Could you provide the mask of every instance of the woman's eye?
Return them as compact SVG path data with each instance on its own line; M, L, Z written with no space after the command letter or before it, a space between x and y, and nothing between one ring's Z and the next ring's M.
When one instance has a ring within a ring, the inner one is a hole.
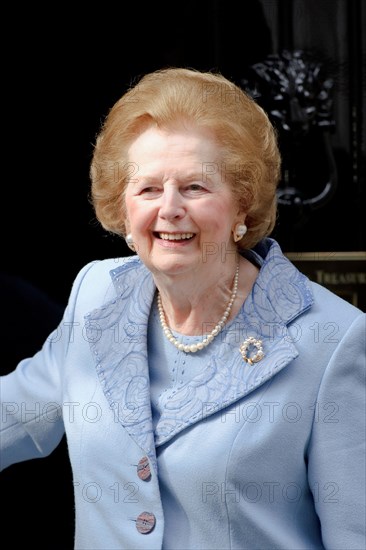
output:
M196 191L200 191L204 189L203 188L201 185L197 184L191 184L188 186L188 190Z
M152 186L148 187L146 187L142 189L140 193L152 193L157 192L160 190L156 187Z

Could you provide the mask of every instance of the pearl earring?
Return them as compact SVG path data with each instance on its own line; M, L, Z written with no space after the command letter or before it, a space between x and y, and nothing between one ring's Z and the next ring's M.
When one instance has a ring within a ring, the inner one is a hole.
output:
M247 226L245 224L241 224L237 223L235 227L233 233L233 237L235 242L237 242L242 239L242 237L246 234L247 230Z
M135 252L136 250L136 249L133 242L132 234L130 233L125 236L125 240L127 245L131 250Z

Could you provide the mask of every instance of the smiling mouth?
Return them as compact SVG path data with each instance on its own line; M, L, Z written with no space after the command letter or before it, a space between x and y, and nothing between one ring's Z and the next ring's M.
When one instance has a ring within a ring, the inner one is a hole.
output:
M174 241L190 240L191 239L195 236L195 234L190 232L184 233L172 233L154 232L154 235L158 238L163 240Z

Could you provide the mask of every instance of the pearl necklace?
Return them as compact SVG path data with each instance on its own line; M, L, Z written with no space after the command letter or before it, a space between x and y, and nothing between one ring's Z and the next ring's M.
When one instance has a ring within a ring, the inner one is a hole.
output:
M197 343L198 344L185 345L177 340L173 335L168 325L167 325L161 299L160 293L158 291L157 302L161 325L164 333L168 340L179 350L187 353L191 352L194 353L205 348L210 344L223 328L230 314L234 302L236 298L238 288L239 268L239 262L236 269L236 270L230 299L223 315L215 327L202 341Z

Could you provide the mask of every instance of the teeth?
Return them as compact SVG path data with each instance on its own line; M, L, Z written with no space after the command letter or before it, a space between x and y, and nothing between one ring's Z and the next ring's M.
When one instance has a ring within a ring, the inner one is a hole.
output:
M178 240L189 239L193 237L194 235L194 233L177 233L173 234L167 233L159 233L159 237L162 239L167 240Z

